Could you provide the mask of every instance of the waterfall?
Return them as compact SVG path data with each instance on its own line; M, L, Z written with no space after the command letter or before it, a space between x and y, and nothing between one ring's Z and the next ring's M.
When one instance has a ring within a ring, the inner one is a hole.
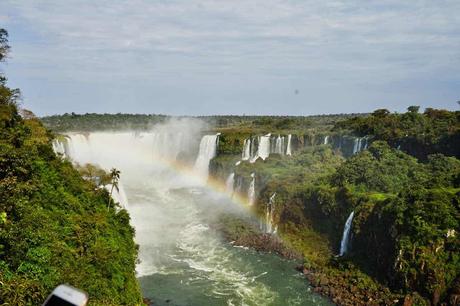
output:
M236 176L236 180L234 177L235 182L234 185L234 193L242 193L243 187L243 178L240 176Z
M66 156L67 158L66 151L65 143L62 142L57 139L53 139L52 143L53 151L57 154L63 154L61 155L65 158Z
M367 137L359 137L354 139L353 154L355 154L363 150L367 149L368 145L368 141Z
M350 236L350 232L352 224L353 217L354 215L354 211L351 213L347 219L345 224L341 242L340 251L340 256L343 256L348 251L348 247Z
M245 139L244 142L243 150L242 155L242 160L249 160L251 157L251 139L249 138L250 139Z
M283 151L284 145L284 137L281 137L279 134L277 138L276 137L275 149L274 153L279 154L284 154L284 149Z
M218 139L219 134L214 135L207 135L203 136L201 140L199 149L199 153L194 166L194 171L206 180L208 178L209 168L209 164L210 160L216 156Z
M276 227L273 227L274 220L275 200L276 193L277 192L273 193L269 200L269 201L266 206L266 221L265 219L266 225L266 229L265 233L272 234L276 233L277 229Z
M360 138L354 138L354 142L352 154L356 154L358 151L359 146Z
M286 155L292 156L290 155L292 155L291 150L291 140L292 136L290 133L288 136L287 142Z
M267 134L267 135L259 137L258 148L257 152L253 158L251 160L252 163L256 161L259 157L263 159L264 160L269 156L271 147L270 148L271 141L270 143L271 135L272 134Z
M251 173L251 177L252 179L250 185L248 189L248 202L250 206L253 206L255 202L255 173Z
M258 157L260 157L265 160L269 155L270 153L270 142L271 134L266 134L268 135L262 136L260 138L258 149L258 154L257 152Z
M226 181L226 191L231 195L233 194L234 188L234 178L235 174L233 171L228 177Z
M326 145L327 145L329 140L329 136L327 134L324 139L324 140L323 144Z

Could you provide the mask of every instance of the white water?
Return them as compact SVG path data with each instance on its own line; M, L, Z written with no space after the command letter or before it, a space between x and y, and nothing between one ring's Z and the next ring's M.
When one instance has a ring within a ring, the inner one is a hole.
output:
M278 135L277 137L272 137L270 133L263 136L259 136L257 143L257 149L254 141L249 138L244 140L242 155L242 160L248 160L253 164L258 158L262 158L264 160L269 157L269 155L273 153L283 155L292 155L292 147L291 149L292 136L291 134L287 135L287 141L285 136Z
M55 138L52 142L52 146L55 153L58 154L62 154L62 155L64 158L67 157L66 152L65 143L61 142L56 139Z
M251 160L251 162L255 162L259 157L263 159L264 160L269 157L271 148L270 145L271 134L267 134L267 135L259 137L258 148L258 149L255 155Z
M287 146L286 151L286 155L290 155L288 156L292 155L291 148L291 143L292 135L290 134L288 135Z
M363 150L367 149L368 145L368 139L365 137L358 137L354 139L353 154L355 154Z
M234 188L234 179L235 173L233 172L231 173L230 173L226 181L226 190L229 195L233 194Z
M252 178L248 189L248 202L250 206L253 206L255 202L255 195L256 197L255 190L255 173L253 173L252 172L251 177Z
M280 154L284 154L284 137L281 137L279 134L277 138L276 137L275 152L273 153Z
M309 292L303 278L295 272L290 264L269 254L265 255L242 249L230 247L219 239L219 235L212 230L208 224L218 210L233 206L202 185L194 177L200 174L193 171L192 175L176 170L174 160L185 152L196 156L200 149L204 156L212 156L212 150L205 145L199 149L199 130L189 127L185 128L177 123L163 127L159 126L150 132L137 133L123 132L110 133L106 132L89 133L85 136L78 134L69 134L69 156L73 162L96 164L107 170L114 168L121 170L120 191L115 197L119 197L118 201L128 208L136 233L136 242L140 245L139 254L140 262L136 268L144 296L150 297L159 305L314 305L329 305L327 302ZM253 175L253 196L255 200L255 175Z
M277 192L273 193L269 200L269 201L266 206L266 218L265 222L266 226L266 230L265 232L269 234L275 234L277 230L276 226L274 227L273 225L274 221L275 201L276 193Z
M329 135L325 136L323 144L325 145L328 144L329 136L327 136Z
M242 160L249 160L251 157L251 139L245 139L244 142L242 154Z
M219 134L214 135L207 135L202 137L200 144L198 157L195 163L194 167L194 171L199 175L205 180L207 180L209 172L209 164L210 160L216 156L218 139Z
M340 256L342 256L347 253L348 249L349 242L351 230L352 223L354 215L354 210L349 216L346 221L343 232L341 243L340 252Z

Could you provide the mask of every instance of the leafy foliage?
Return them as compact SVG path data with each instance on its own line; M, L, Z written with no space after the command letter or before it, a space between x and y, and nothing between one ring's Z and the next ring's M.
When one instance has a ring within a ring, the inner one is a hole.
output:
M68 162L55 155L51 146L51 135L34 116L24 120L19 113L15 96L16 91L8 88L4 77L0 84L0 300L0 304L17 305L40 305L55 286L61 283L68 283L89 292L91 305L141 305L140 291L134 272L137 255L137 247L133 241L134 229L130 226L128 213L115 204L105 207L109 201L109 193L103 189L98 189L91 180L84 180L76 169ZM5 32L0 29L0 53L2 60L5 53Z
M363 116L348 119L337 123L335 127L336 130L348 130L359 135L372 135L374 139L386 141L393 147L398 147L402 150L420 159L425 160L430 154L441 153L448 156L460 157L460 112L458 111L452 112L445 110L440 110L431 108L427 108L422 114L418 112L419 106L411 106L406 113L402 114L392 113L385 109L377 110L370 116Z
M330 178L326 185L320 184L315 187L316 192L311 193L310 201L320 204L325 215L340 220L342 224L351 210L356 212L353 229L353 244L352 251L348 256L350 260L354 261L371 274L395 288L400 288L407 291L415 290L437 303L444 297L456 278L460 275L460 244L457 234L460 229L460 197L458 179L460 172L460 160L439 154L428 156L428 163L420 163L414 158L396 149L391 149L385 142L375 142L369 149L347 160Z
M134 230L129 224L129 216L125 210L121 210L112 204L109 210L105 207L109 201L109 194L103 189L95 189L95 185L90 181L85 181L70 163L55 156L44 128L38 122L32 125L18 117L14 110L8 118L3 117L0 144L0 212L2 216L0 227L0 302L8 302L13 304L38 305L58 283L69 283L90 293L91 303L101 305L140 304L140 292L134 273L134 267L137 254L137 248L133 241ZM0 108L4 113L8 107L1 105Z

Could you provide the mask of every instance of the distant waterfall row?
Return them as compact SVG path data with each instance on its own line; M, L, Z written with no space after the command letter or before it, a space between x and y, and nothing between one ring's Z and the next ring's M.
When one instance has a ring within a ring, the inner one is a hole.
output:
M277 154L291 156L294 150L299 150L305 147L320 145L329 145L333 148L341 151L343 155L347 157L355 154L367 148L370 142L368 137L359 137L343 135L327 135L319 136L309 135L297 136L290 134L286 136L267 134L262 136L255 136L245 139L243 145L241 159L253 163L259 158L264 160L272 154Z
M369 137L358 137L342 135L335 135L331 136L327 135L322 137L323 140L316 144L330 145L335 149L339 150L346 156L350 156L355 154L363 150L367 149L369 142ZM316 143L312 141L311 145L315 145Z
M267 134L267 135L249 138L244 141L242 156L242 160L248 160L252 163L256 161L258 158L262 158L264 161L270 154L291 155L291 143L292 135L284 136L279 135L277 136L272 136L271 134Z

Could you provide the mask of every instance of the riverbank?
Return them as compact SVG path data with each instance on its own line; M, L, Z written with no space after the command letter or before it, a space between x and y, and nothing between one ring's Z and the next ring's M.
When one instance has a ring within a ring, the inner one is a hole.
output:
M392 292L386 287L382 285L346 261L332 256L328 258L323 258L323 261L317 261L313 262L308 260L308 254L310 250L294 249L292 241L288 234L286 239L282 239L278 235L266 234L258 230L255 224L251 224L250 219L227 215L220 218L218 223L214 226L221 232L225 240L234 245L242 246L251 248L259 252L275 253L280 256L289 259L303 259L305 263L298 265L297 270L305 276L314 292L327 297L334 303L338 305L348 306L355 305L402 305L406 306L417 305L417 296L411 297L406 297ZM308 240L304 242L308 244Z

